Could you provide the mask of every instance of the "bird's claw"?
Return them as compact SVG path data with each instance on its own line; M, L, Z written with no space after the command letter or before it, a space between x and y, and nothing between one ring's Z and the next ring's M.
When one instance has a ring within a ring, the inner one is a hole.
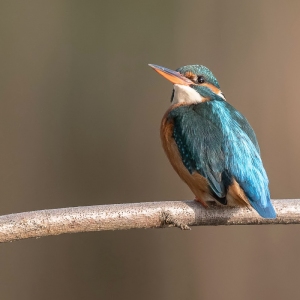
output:
M162 226L168 225L172 225L173 226L181 229L182 230L191 230L191 229L188 225L184 224L181 223L172 216L169 212L163 211L162 210L161 217L161 222Z

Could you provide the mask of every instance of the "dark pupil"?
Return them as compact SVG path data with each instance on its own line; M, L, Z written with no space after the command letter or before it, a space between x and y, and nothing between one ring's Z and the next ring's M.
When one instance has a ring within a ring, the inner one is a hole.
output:
M202 76L198 76L198 83L204 83L205 81L204 77Z

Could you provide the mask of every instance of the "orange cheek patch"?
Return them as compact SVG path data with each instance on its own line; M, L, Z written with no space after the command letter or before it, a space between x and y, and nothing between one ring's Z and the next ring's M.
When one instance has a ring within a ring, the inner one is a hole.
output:
M201 85L201 86L205 86L209 88L211 90L216 94L218 94L222 91L213 85L209 83L204 83L202 84Z

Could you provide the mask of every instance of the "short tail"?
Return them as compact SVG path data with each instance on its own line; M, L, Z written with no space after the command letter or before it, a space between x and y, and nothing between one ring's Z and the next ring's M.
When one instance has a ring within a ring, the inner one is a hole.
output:
M262 203L259 203L255 201L250 201L251 206L256 210L261 217L269 219L275 219L277 216L276 212L270 200L268 200L267 206L263 206Z

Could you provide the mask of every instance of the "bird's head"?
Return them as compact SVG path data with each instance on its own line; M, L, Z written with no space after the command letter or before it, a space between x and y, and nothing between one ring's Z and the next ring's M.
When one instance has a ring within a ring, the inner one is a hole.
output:
M187 104L193 104L212 100L216 100L225 101L225 96L221 91L217 80L209 69L204 66L200 65L189 65L181 67L174 71L157 65L149 64L154 70L174 84L173 92L171 99L172 104L180 103Z

